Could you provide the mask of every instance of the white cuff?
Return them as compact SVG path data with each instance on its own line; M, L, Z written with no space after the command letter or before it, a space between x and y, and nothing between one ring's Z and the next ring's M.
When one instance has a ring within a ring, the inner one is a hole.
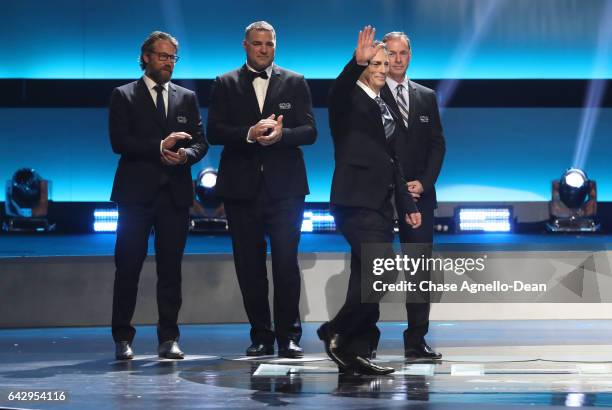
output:
M249 137L250 132L253 127L250 127L247 133L246 139L247 143L248 143L252 144L256 142L257 141L250 140Z

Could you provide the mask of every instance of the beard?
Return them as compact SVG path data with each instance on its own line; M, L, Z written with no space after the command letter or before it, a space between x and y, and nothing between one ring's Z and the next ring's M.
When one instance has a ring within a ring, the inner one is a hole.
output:
M151 69L147 71L147 75L158 84L163 84L169 81L170 81L172 74L172 70L166 71L169 69L163 70L165 69Z

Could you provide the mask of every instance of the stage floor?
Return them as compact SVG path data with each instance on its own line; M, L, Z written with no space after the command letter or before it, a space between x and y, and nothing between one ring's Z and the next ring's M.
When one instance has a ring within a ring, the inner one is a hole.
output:
M456 249L467 246L479 246L491 250L507 251L512 250L549 250L553 251L574 250L612 250L612 235L588 234L583 235L563 234L536 234L490 233L488 234L437 234L434 240L436 248ZM81 234L77 235L49 233L37 234L13 234L1 233L0 238L0 258L17 257L62 256L104 256L113 255L115 242L115 233ZM339 233L302 233L299 250L302 253L327 252L349 252L349 247L345 239ZM211 235L197 234L189 234L185 254L228 254L232 252L231 240L228 234ZM149 245L149 254L154 254L152 236Z
M146 409L254 408L275 407L358 409L382 408L455 409L498 409L534 406L541 408L579 407L610 407L612 401L612 321L564 321L504 321L432 322L429 340L445 357L439 364L405 363L401 355L403 324L394 322L381 323L382 338L378 360L397 369L396 374L383 377L364 376L340 377L335 367L325 356L321 342L315 336L316 323L305 323L302 344L307 354L303 361L289 362L272 356L257 360L245 360L241 355L248 342L248 327L242 324L182 326L181 345L188 355L183 361L159 360L155 354L156 342L155 327L139 326L134 346L137 357L131 362L115 362L109 328L103 327L0 330L0 407L5 408L38 409ZM8 400L9 393L23 391L65 392L66 401L44 402Z

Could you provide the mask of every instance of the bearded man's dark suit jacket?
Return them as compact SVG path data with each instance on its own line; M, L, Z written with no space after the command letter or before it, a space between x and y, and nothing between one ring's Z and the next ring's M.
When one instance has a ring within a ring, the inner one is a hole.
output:
M352 353L367 356L377 347L379 333L376 326L379 315L379 303L362 303L362 281L361 266L371 266L370 261L362 260L362 244L373 243L391 243L393 239L393 207L391 201L394 194L397 199L400 219L407 213L417 212L417 208L406 188L394 145L398 138L402 138L405 131L398 124L398 117L394 116L396 124L395 131L390 138L386 138L379 105L356 83L365 68L357 64L354 57L346 66L334 83L330 93L329 118L335 153L335 165L330 200L337 226L351 246L351 270L346 301L336 316L326 324L329 333L340 334L345 340L344 349Z
M217 193L224 201L232 239L236 270L246 312L251 325L251 339L253 343L271 345L277 340L280 347L286 345L290 339L299 342L302 332L298 308L301 282L297 254L305 197L309 192L303 155L299 146L313 144L317 137L309 89L303 75L273 65L262 111L260 110L248 68L244 65L217 78L212 89L207 128L210 144L223 146L216 188ZM272 114L283 115L283 131L281 140L269 146L248 142L247 135L250 127ZM269 304L266 262L266 233L270 239L274 289L274 331L272 330Z
M417 205L422 215L422 225L416 229L411 229L400 217L399 224L400 242L413 245L404 247L405 252L417 258L422 254L426 257L431 256L433 237L434 211L437 206L435 183L440 172L445 152L445 143L435 91L412 81L408 81L409 107L409 114L407 130L403 121L399 121L406 132L404 138L399 138L396 142L396 149L399 155L403 173L408 181L417 180L421 182L424 191L417 201ZM404 341L406 347L420 343L428 331L430 306L428 293L421 293L416 297L426 303L415 303L415 300L406 304L408 316L408 328L404 333ZM386 84L381 93L396 115L400 113L394 94ZM429 272L420 272L411 279L416 281L429 280Z
M109 111L109 133L113 151L120 156L110 199L118 204L119 216L115 253L116 269L113 302L112 330L115 341L133 341L135 330L130 323L134 312L140 271L147 252L147 244L151 228L155 229L155 246L158 277L157 296L159 313L158 336L160 343L170 340L177 340L179 336L177 321L181 302L181 261L188 228L188 210L193 201L193 190L190 167L204 156L208 148L204 135L196 95L191 91L172 83L168 83L168 99L167 120L161 117L144 80L140 80L116 88L112 93ZM187 152L187 164L172 166L161 163L160 142L172 132L181 131L191 134L192 140L180 144Z

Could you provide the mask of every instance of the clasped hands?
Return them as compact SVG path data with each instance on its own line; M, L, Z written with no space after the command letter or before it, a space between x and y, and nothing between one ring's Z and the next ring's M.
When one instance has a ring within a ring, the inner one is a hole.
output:
M279 115L275 120L275 113L266 118L261 120L249 129L248 135L247 137L249 141L256 142L263 146L268 146L278 142L282 138L283 122L283 115Z
M187 154L185 148L179 148L176 153L170 150L181 140L191 140L192 138L188 133L182 132L172 132L162 141L161 146L161 162L166 165L179 165L187 163Z

